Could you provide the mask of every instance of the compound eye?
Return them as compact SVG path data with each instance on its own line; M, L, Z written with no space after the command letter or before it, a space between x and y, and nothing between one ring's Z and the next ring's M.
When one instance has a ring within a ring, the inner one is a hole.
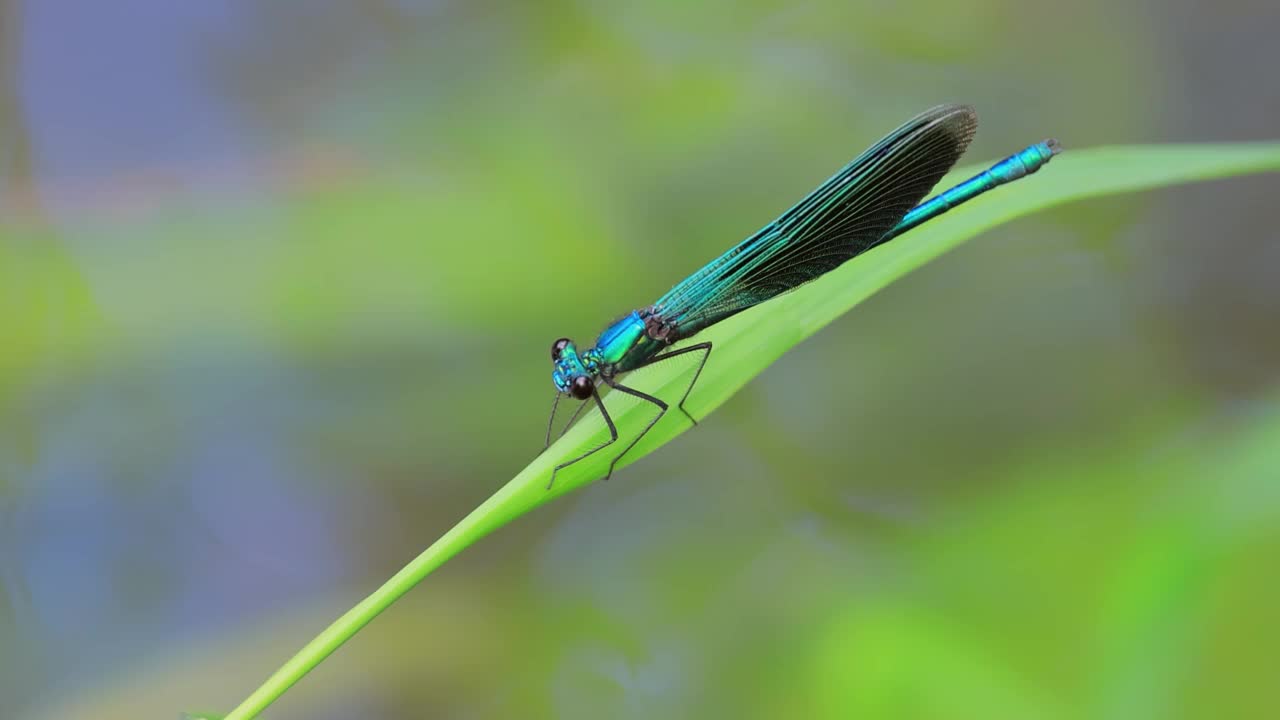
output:
M584 400L591 397L594 388L594 384L591 378L585 375L581 375L574 378L570 388L570 393L575 399Z
M564 350L571 342L568 338L560 338L554 342L551 348L551 357L553 361L558 360Z

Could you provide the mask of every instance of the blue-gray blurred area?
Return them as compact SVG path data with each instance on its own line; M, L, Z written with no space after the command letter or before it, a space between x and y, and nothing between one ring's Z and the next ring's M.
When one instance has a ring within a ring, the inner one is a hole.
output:
M1118 143L1273 139L1280 135L1280 5L1273 2L723 2L223 2L0 0L0 718L173 718L179 710L229 710L299 647L509 479L538 451L552 392L547 346L561 334L586 339L760 226L901 120L938 102L972 102L983 119L969 159L990 160L1052 135L1071 148ZM454 559L271 707L268 718L1182 718L1263 717L1274 709L1280 641L1280 233L1274 228L1280 179L1272 174L1073 205L999 228L903 279L789 354L693 431L619 474L522 519Z

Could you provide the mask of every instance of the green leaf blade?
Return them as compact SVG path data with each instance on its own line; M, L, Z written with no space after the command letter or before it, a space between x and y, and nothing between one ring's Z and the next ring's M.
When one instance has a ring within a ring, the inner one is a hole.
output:
M713 352L686 406L696 418L704 419L784 353L890 283L988 229L1039 210L1093 197L1147 190L1170 185L1253 173L1280 171L1280 142L1108 147L1067 151L1035 176L987 194L880 247L875 248L801 288L724 321L699 334L694 342L713 341ZM451 557L494 530L542 504L603 477L614 455L634 437L654 415L652 406L616 392L606 400L620 436L618 444L563 469L547 489L555 467L601 444L609 437L601 416L594 409L503 487L382 586L308 644L229 715L225 720L251 719L368 622ZM672 362L629 373L626 384L674 403L683 394L693 368ZM620 470L654 451L689 428L689 421L673 409L617 465ZM967 178L985 166L959 169L942 180L940 188ZM542 428L530 428L531 438Z

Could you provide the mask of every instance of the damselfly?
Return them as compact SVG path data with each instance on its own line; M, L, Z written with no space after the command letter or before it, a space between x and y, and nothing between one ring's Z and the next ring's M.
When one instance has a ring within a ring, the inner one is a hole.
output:
M598 391L598 382L651 404L657 411L646 426L610 463L607 478L619 460L667 413L669 402L618 382L624 373L682 356L700 354L677 408L696 424L684 406L712 352L710 340L670 350L676 342L692 338L705 328L821 276L868 249L885 242L989 190L1037 171L1061 149L1054 139L1035 144L917 206L958 160L976 132L977 120L973 107L946 104L929 110L903 124L835 174L791 209L675 286L653 304L630 313L603 330L592 348L580 352L569 338L557 339L551 349L556 394L546 440L549 447L556 409L562 394L583 401L580 411L593 399L611 433L608 442L556 467L548 488L560 470L616 443L620 435Z

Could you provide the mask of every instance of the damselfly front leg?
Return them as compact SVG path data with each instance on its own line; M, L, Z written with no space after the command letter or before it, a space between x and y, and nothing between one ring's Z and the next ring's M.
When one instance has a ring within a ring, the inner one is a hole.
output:
M553 406L549 416L543 452L551 445L551 436L556 413L561 395L557 390L553 402ZM580 404L585 405L585 402Z
M591 396L597 404L606 423L610 434L610 440L599 446L573 459L560 464L554 468L552 476L547 486L548 491L553 486L555 478L560 470L581 460L605 448L617 441L618 433L615 425L596 389L591 387ZM581 405L585 406L585 399ZM609 472L613 470L611 464Z
M636 445L639 441L663 416L669 408L668 404L656 397L613 381L610 377L603 377L604 382L617 391L628 394L651 403L659 408L658 414L654 416L644 428L621 453L614 457L610 464L608 472L604 479L608 481L618 461L631 449Z
M557 393L556 395L548 422L548 426L543 451L545 452L552 442L551 434L552 435L556 413L561 393ZM590 403L584 401L580 403L564 426L561 431L556 437L557 440L565 435L574 424L583 411Z

